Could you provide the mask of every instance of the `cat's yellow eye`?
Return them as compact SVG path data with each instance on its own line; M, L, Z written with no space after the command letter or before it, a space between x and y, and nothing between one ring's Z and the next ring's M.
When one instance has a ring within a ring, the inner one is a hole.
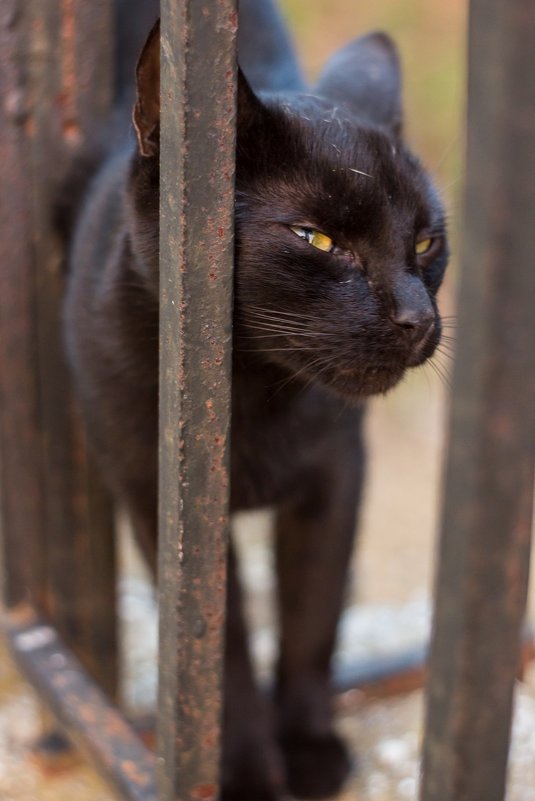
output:
M334 250L334 242L330 237L315 229L298 226L290 226L291 230L298 236L320 251L329 253Z
M434 240L430 236L417 242L415 246L415 251L417 255L424 255L429 252L432 246Z

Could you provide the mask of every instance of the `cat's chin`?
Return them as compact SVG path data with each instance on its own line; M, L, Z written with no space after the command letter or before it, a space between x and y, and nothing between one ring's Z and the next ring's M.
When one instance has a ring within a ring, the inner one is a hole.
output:
M405 375L407 371L418 367L425 363L434 353L436 345L430 342L426 347L415 353L403 364L380 366L375 365L364 369L347 369L334 371L330 374L323 373L319 378L320 382L346 399L358 400L364 398L387 393L397 385Z
M384 394L394 388L405 375L406 369L400 366L384 368L371 367L366 370L341 370L328 375L323 374L319 380L326 387L347 400L357 401L363 398Z

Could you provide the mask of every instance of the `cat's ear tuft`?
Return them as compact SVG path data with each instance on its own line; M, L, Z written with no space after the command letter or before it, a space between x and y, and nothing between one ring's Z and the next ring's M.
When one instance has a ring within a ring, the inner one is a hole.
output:
M160 21L158 20L149 34L138 61L136 69L136 100L133 112L133 122L138 142L140 153L144 156L156 156L159 151L160 101Z
M396 46L389 36L383 33L372 33L351 42L331 58L320 76L315 88L317 93L350 109L359 116L373 123L387 128L396 136L400 135L402 122L402 101L400 60Z
M260 119L264 108L261 102L254 92L239 66L238 66L237 114L238 120L238 133L242 133Z

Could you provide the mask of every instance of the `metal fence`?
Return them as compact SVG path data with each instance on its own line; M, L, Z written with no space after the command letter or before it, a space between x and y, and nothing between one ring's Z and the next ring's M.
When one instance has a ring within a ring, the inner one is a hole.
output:
M116 709L117 663L115 622L109 612L115 605L114 537L110 505L88 460L62 357L58 323L62 293L61 252L50 221L50 195L62 164L85 137L92 122L104 117L111 101L111 3L76 0L42 0L37 4L0 0L0 440L5 626L18 664L69 733L126 800L216 799L218 786L226 543L228 532L228 446L229 430L236 13L236 0L218 0L207 17L197 0L162 1L162 120L160 460L160 663L157 759ZM535 248L535 91L534 54L535 8L531 0L472 0L470 25L468 153L457 354L436 600L436 622L431 653L422 801L499 801L504 795L512 700L528 577L535 451L535 271L531 262Z

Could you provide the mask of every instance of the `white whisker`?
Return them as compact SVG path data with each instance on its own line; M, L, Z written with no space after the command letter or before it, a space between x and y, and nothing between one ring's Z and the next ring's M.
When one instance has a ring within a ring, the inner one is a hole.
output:
M349 170L350 171L373 179L373 176L363 171L359 170L355 168L348 168Z

